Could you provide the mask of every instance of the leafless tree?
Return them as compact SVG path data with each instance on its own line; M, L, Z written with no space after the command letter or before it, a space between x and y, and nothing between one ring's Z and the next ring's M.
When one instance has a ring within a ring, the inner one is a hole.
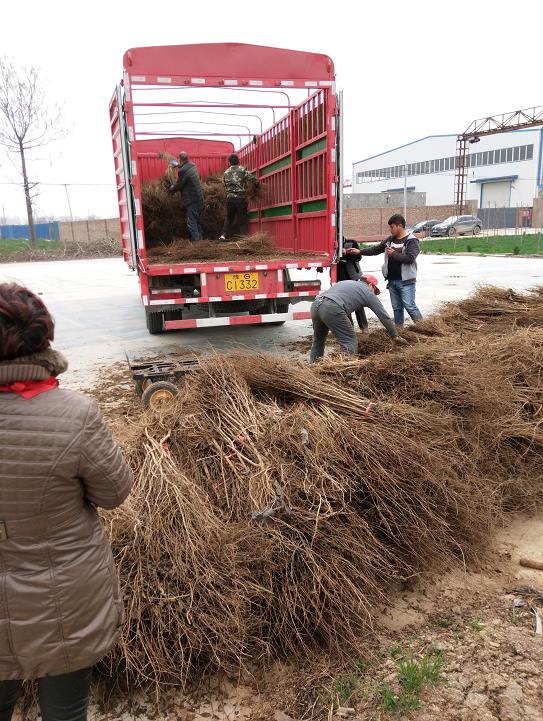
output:
M16 67L11 58L0 58L0 145L10 154L18 155L20 170L22 176L32 248L36 248L36 234L34 225L32 201L37 183L28 179L28 153L43 146L63 135L59 125L60 113L59 106L47 104L43 83L36 68Z

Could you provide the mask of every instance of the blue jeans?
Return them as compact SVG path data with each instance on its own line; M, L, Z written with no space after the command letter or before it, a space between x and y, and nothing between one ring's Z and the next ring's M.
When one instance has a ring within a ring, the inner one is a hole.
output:
M387 283L394 315L394 319L396 326L403 326L404 322L404 308L414 322L422 319L422 315L415 302L416 287L416 283L407 283L401 280L392 280Z
M202 239L202 230L200 218L203 207L203 204L199 201L193 202L186 205L187 221L187 225L190 236L192 242L198 241Z

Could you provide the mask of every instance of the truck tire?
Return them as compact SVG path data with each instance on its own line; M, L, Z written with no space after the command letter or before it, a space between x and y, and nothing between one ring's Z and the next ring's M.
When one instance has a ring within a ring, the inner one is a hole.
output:
M164 329L163 324L163 314L160 312L146 312L146 323L149 334L158 334L162 333Z

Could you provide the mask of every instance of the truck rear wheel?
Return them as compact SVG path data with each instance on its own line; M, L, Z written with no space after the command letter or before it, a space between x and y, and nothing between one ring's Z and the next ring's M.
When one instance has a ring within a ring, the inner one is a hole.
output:
M158 334L163 332L164 328L164 321L162 312L146 312L146 320L147 328L150 334Z

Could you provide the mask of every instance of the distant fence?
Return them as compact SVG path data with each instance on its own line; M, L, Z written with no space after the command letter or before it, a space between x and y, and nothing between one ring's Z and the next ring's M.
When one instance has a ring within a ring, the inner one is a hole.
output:
M484 229L519 228L532 227L532 207L488 207L478 209L478 216L482 219Z
M48 223L40 223L34 225L36 238L53 241L58 241L60 237L59 232L59 221L55 221ZM30 239L30 230L28 225L0 225L0 238L5 239Z

